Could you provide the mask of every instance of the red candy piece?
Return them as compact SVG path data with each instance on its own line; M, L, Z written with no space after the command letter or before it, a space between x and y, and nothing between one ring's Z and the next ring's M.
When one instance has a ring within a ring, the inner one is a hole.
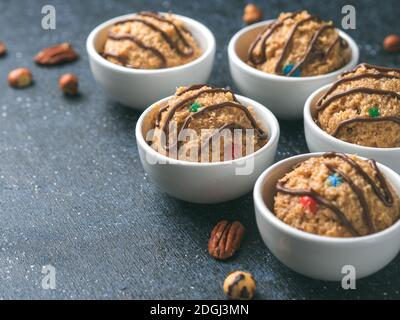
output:
M318 209L318 205L314 198L313 198L309 196L301 196L300 198L300 202L305 209L309 209L312 213L316 213L316 212Z

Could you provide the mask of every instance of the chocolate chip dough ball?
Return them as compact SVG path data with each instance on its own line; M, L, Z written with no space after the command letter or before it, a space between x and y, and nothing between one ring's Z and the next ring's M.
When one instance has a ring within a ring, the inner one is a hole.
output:
M300 230L318 235L334 237L352 237L368 235L381 231L391 226L400 218L400 203L399 196L382 174L373 160L364 160L352 155L328 153L321 156L311 158L299 164L278 181L276 188L277 192L274 203L274 213L281 220L291 226Z
M305 77L325 74L339 69L349 62L351 55L351 51L347 43L338 33L332 23L323 21L317 17L313 16L306 11L302 11L291 13L282 13L277 20L269 24L256 38L249 48L248 59L247 63L251 66L267 73L296 77Z
M255 152L264 146L269 138L268 133L258 120L251 106L244 106L237 99L232 91L222 88L217 88L207 85L201 84L188 87L179 87L174 96L164 105L156 106L153 113L151 126L155 131L149 144L160 153L170 157L182 160L196 162L215 162L233 160Z
M370 147L389 148L400 147L400 69L380 67L367 64L361 64L352 71L344 73L337 82L332 85L326 94L319 99L314 107L316 111L316 121L322 129L331 135L346 142Z

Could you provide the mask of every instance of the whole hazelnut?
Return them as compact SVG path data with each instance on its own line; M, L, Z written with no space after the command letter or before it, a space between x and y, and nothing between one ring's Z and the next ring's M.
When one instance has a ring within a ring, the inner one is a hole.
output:
M0 57L5 55L7 51L7 49L4 43L0 41Z
M249 272L239 271L234 271L228 275L224 282L223 286L224 292L228 298L238 300L250 300L253 296L256 289L256 283L254 277Z
M392 34L393 35L388 35L384 40L383 44L384 48L387 52L393 52L391 53L400 52L400 36Z
M8 75L8 82L11 87L19 88L23 88L29 86L32 82L32 75L31 71L27 68L19 68L12 70Z
M251 4L247 4L244 9L244 13L242 18L243 22L247 24L251 24L255 22L260 21L263 17L263 13L261 9L254 4L249 3Z
M70 95L75 95L78 93L79 83L78 77L74 74L70 73L69 73L62 75L59 79L59 87L65 94Z

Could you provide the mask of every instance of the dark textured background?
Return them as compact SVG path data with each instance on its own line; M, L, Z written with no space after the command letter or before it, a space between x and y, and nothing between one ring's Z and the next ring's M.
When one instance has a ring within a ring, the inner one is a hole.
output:
M215 34L218 46L215 67L209 83L221 86L232 85L227 63L226 47L231 36L242 27L241 16L245 1L81 1L27 1L0 0L0 39L8 45L9 53L0 63L0 298L146 298L217 299L224 298L220 285L226 274L235 269L250 270L258 281L258 298L266 299L351 298L400 298L400 257L382 271L357 283L357 291L343 291L339 284L313 281L290 271L272 256L262 242L255 223L251 194L235 201L218 205L195 205L179 201L162 194L148 179L139 162L134 133L135 124L139 114L110 100L95 83L89 70L85 47L86 37L92 28L109 18L144 9L171 11L195 18L206 24ZM400 56L382 52L381 41L386 34L400 32L400 6L397 0L355 1L357 12L357 30L348 32L359 43L362 61L390 66L400 65ZM241 251L231 260L222 264L209 257L206 248L210 230L221 218L240 219L248 229ZM325 19L341 20L341 7L350 1L269 1L256 1L264 8L265 18L274 18L283 10L308 9ZM60 67L40 68L32 63L32 57L40 48L62 41L71 41L82 56L78 62ZM301 122L281 122L281 138L277 159L307 152ZM17 66L30 66L36 80L32 87L22 90L9 89L6 83L7 72ZM64 98L57 88L57 77L68 70L80 76L82 96L74 99ZM41 6L52 3L57 9L57 31L41 30ZM57 290L41 290L42 265L53 264L57 271Z

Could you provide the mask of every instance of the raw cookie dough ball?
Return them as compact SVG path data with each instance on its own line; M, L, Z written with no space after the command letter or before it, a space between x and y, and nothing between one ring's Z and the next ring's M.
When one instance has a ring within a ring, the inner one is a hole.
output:
M344 73L341 77L316 104L316 119L321 128L329 134L347 142L364 146L386 148L400 147L400 69L391 69L365 64L361 64L352 71Z
M258 150L268 142L268 134L259 122L251 107L241 105L233 93L229 90L201 84L188 87L180 87L166 105L156 106L152 118L152 123L151 127L155 129L150 145L159 152L170 157L193 162L213 162L230 160L238 158L254 152Z
M275 215L281 220L291 226L300 230L318 235L334 237L347 237L368 235L388 228L398 220L400 215L400 202L399 197L389 183L381 173L373 160L363 160L356 156L332 153L328 153L321 156L311 158L299 164L277 182L277 193L275 197L274 208Z
M277 20L268 25L257 37L250 47L248 57L248 64L262 71L274 74L299 77L300 76L305 77L325 74L341 68L351 59L351 51L346 41L339 36L332 23L323 21L318 18L311 15L306 11L292 13L282 13Z
M201 50L192 35L185 27L182 21L175 18L172 14L163 15L151 12L141 12L124 21L119 22L110 29L104 49L103 56L111 62L133 68L144 69L156 69L173 67L185 64L198 58L201 54Z
M223 286L224 292L228 298L238 300L250 300L253 296L256 289L256 283L254 277L248 272L236 271L229 274L225 280Z

